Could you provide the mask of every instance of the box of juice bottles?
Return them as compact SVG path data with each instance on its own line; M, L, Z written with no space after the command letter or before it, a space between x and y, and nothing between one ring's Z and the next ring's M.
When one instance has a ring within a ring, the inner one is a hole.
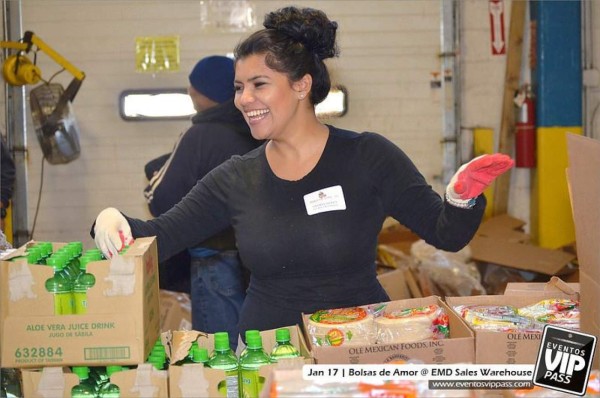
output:
M272 371L278 368L300 367L304 364L314 363L306 345L301 329L297 324L284 328L262 331L247 331L245 342L240 341L235 352L230 349L228 336L221 332L210 334L194 331L171 331L163 334L163 340L168 341L168 349L170 357L169 374L169 396L173 398L194 396L225 397L257 397L264 393L265 385ZM280 354L274 355L276 351Z
M157 245L154 237L138 238L130 247L111 259L106 259L95 249L70 248L71 243L49 243L32 241L3 257L0 262L0 354L2 367L15 368L37 368L51 366L135 365L144 362L160 333L158 270L157 259Z

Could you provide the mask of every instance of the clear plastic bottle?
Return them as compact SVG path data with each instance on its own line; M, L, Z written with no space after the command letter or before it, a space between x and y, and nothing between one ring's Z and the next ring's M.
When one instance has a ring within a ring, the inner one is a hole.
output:
M97 396L100 398L120 398L120 390L119 386L109 381L108 381L99 389ZM118 365L110 365L106 367L106 373L109 378L115 373L123 370L123 367Z
M228 333L226 332L218 332L214 334L214 350L209 358L208 367L215 369L220 369L225 371L225 380L223 384L219 383L218 389L221 394L229 398L239 398L239 365L238 360L230 347Z
M79 378L79 384L75 385L71 390L71 398L85 398L96 397L96 392L94 387L89 381L89 367L85 366L73 366L72 370Z
M63 272L65 264L63 258L59 256L52 256L47 258L47 264L53 267L54 271L54 276L46 280L45 285L46 290L54 294L54 315L64 315L73 314L72 283L71 281Z
M246 398L258 398L263 387L264 381L259 375L259 368L263 366L272 363L267 353L264 351L262 343L262 338L259 333L258 335L251 335L248 337L246 342L247 346L245 355L240 358L240 375L241 397Z
M281 328L276 330L276 343L271 352L270 356L273 363L277 363L278 359L299 357L300 355L298 349L291 344L290 337L290 332L288 328Z
M95 285L96 280L94 275L87 272L87 265L89 261L89 257L79 257L78 264L80 268L79 274L73 283L74 314L86 314L88 306L87 295L87 291Z

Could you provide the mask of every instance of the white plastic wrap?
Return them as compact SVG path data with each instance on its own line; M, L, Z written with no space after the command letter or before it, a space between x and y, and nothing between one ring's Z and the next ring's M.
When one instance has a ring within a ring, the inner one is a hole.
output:
M417 269L425 271L431 280L442 290L444 295L455 296L467 296L485 294L486 292L480 281L481 277L475 264L469 261L471 257L471 252L468 246L455 253L440 250L428 244L423 240L419 240L412 244L411 249L411 254L414 258Z
M377 328L377 344L405 343L433 339L443 339L449 336L449 321L448 316L442 308L436 305L431 305L424 307L410 308L394 311L384 311L374 320Z

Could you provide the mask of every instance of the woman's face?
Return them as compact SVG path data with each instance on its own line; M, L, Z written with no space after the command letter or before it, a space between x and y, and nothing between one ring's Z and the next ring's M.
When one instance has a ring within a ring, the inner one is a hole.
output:
M256 54L237 60L235 70L235 105L243 114L251 130L253 137L260 140L269 139L277 140L292 126L297 119L299 106L299 93L290 82L286 74L275 71L265 64L265 54Z

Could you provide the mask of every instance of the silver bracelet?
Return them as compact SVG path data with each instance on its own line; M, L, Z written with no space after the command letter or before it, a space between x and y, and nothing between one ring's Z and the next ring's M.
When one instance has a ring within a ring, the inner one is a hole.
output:
M467 209L473 208L475 206L476 202L476 198L472 198L468 200L464 200L458 201L452 198L446 193L445 196L446 201L453 206L460 208Z

